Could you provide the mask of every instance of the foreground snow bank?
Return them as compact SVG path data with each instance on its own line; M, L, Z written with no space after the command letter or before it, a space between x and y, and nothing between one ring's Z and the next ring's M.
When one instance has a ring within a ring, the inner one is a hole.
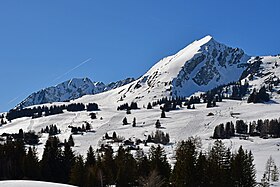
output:
M39 187L37 186L44 187L73 187L75 186L62 184L46 182L37 181L33 181L17 180L10 180L8 181L0 181L0 186L3 187Z

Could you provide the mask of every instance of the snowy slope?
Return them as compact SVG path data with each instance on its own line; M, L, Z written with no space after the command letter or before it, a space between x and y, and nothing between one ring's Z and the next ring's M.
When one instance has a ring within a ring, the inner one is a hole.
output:
M134 140L137 138L142 139L146 139L149 134L156 131L155 124L156 120L159 119L163 127L161 130L170 134L171 143L165 146L168 158L173 164L176 145L180 140L184 140L191 136L197 136L201 137L204 150L208 150L209 145L215 140L210 139L216 125L230 121L235 121L238 119L242 119L248 122L259 119L272 119L280 117L280 108L279 104L249 104L245 101L238 101L226 100L221 103L218 103L218 107L212 108L206 108L206 104L197 104L196 109L191 110L184 108L166 113L167 118L160 119L161 110L157 107L150 110L145 109L133 110L131 115L127 115L125 111L117 111L111 104L109 99L106 103L104 98L103 105L99 107L101 109L97 114L98 119L91 120L88 112L66 112L62 114L34 119L28 118L22 118L14 120L6 125L0 126L0 134L5 133L16 133L21 128L25 131L34 130L38 132L47 125L56 124L63 134L58 135L61 141L68 138L71 133L71 129L67 126L81 126L86 121L91 124L96 133L86 133L83 135L74 135L75 146L73 149L78 153L85 155L90 145L95 149L104 142L103 137L107 131L110 136L115 131L120 136ZM242 145L245 149L252 150L254 155L257 172L257 179L260 180L263 174L266 161L271 154L279 167L280 165L280 152L278 146L280 139L262 139L257 137L253 137L248 140L241 140L238 138L232 138L224 141L231 149L233 153ZM39 141L43 144L36 146L40 157L42 156L44 145L48 135L43 133ZM134 129L131 125L123 126L121 121L125 116L130 124L135 116L138 124ZM146 147L142 145L140 146L147 152L149 148L150 144ZM240 115L232 117L231 113L240 113ZM206 116L210 112L214 113L214 116ZM114 144L115 149L120 144ZM275 101L280 102L280 100Z
M67 126L80 126L86 121L90 123L96 132L86 133L83 135L74 135L75 146L74 150L78 153L85 155L88 148L91 145L96 149L104 142L103 137L106 132L110 135L115 131L117 135L122 136L126 139L146 139L148 135L156 131L155 122L159 118L163 127L161 130L170 133L171 143L164 147L167 153L167 157L173 164L176 145L180 140L184 140L191 136L199 136L202 140L202 149L207 150L214 140L210 139L213 133L215 126L230 121L235 122L238 118L248 122L260 119L272 119L280 117L280 99L277 93L280 89L277 85L272 88L276 90L272 94L274 102L263 104L248 104L246 100L242 101L225 100L213 108L206 108L206 104L199 104L195 105L196 109L190 110L185 107L166 113L167 118L160 119L161 110L158 106L148 110L142 106L150 102L161 98L165 96L187 96L198 91L204 91L214 87L220 84L239 80L241 76L244 76L242 81L248 80L251 88L259 88L264 84L269 84L267 80L280 78L280 70L278 64L280 65L279 56L270 56L258 58L247 56L242 50L230 48L217 42L212 37L208 36L189 45L174 55L163 59L156 64L146 73L141 77L133 82L106 92L104 92L94 95L86 95L73 101L65 102L65 104L80 102L84 103L97 102L100 109L97 113L97 119L91 120L88 112L66 112L62 114L34 119L28 118L20 118L0 127L0 134L5 133L16 133L21 128L25 131L33 130L37 132L49 125L56 124L62 133L58 136L61 141L68 138L72 131ZM257 172L257 179L259 182L263 174L266 161L270 155L275 159L277 165L280 166L280 153L279 149L280 139L263 139L256 137L249 138L249 140L241 140L235 137L224 141L233 153L242 145L245 149L252 150L255 160ZM132 114L127 115L125 111L116 111L118 105L132 101L136 101L141 109L137 110L132 110ZM40 156L42 155L44 144L49 135L43 133L40 139L41 143L37 148ZM123 126L121 121L125 116L130 124L135 116L137 122L137 127L133 128L131 125ZM259 67L254 71L250 70L257 61L261 62ZM151 144L146 147L142 145L140 146L147 152ZM215 116L207 116L208 112L212 112ZM113 144L115 150L120 144ZM240 113L236 116L232 116L231 113ZM246 71L251 72L246 74Z
M54 102L62 102L64 101L76 99L81 97L85 95L90 95L95 94L114 89L127 84L135 80L133 78L129 78L115 82L110 83L106 85L102 82L92 82L89 78L85 78L79 79L80 78L75 78L70 80L69 80L55 86L46 88L39 91L31 94L23 101L16 107L18 107L22 108L30 106L35 105Z
M240 76L246 68L250 57L245 54L241 49L228 47L215 41L211 36L207 36L194 42L178 52L177 54L164 58L154 65L150 70L137 80L130 84L113 91L109 93L110 97L114 94L114 101L120 101L129 102L134 101L139 102L142 104L147 104L147 101L157 100L163 97L189 96L198 91L206 91L219 85L239 80ZM89 100L88 96L85 100Z
M0 181L0 186L3 187L75 187L71 185L60 184L56 183L45 182L37 181L32 181L16 180L10 180L8 181Z

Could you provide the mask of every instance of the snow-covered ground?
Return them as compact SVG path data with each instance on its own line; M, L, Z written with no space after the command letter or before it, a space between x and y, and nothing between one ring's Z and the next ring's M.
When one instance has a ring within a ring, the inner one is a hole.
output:
M75 187L71 185L60 184L56 183L45 182L37 181L32 181L16 180L10 180L8 181L0 181L0 186L3 187Z
M177 110L166 113L167 118L161 119L160 117L161 111L159 106L149 110L145 108L147 104L163 97L172 95L176 92L186 95L199 91L204 91L213 88L218 85L238 80L241 74L245 68L244 64L252 62L257 59L253 56L249 61L249 58L242 50L230 48L218 43L209 36L204 38L189 45L174 55L164 58L156 64L145 74L137 80L124 86L105 92L95 95L86 95L69 103L86 103L96 102L101 110L97 112L97 119L92 120L89 115L89 112L68 112L66 111L62 114L34 119L28 118L20 118L0 127L0 134L5 133L17 133L21 128L25 131L33 130L40 133L41 128L54 124L62 131L58 136L62 142L70 136L72 130L67 126L80 126L86 122L90 123L96 132L89 132L82 135L73 135L75 146L73 149L79 154L85 155L90 145L96 149L104 142L103 137L107 132L111 136L114 131L119 135L127 139L147 139L148 135L156 131L155 124L156 120L160 120L162 127L160 130L170 134L171 143L165 146L167 156L171 163L174 163L174 159L175 149L178 142L186 139L191 136L199 136L202 141L202 149L207 151L214 141L210 137L212 136L215 126L230 121L234 122L239 119L249 122L260 119L272 119L280 117L280 98L277 93L280 89L279 85L275 85L274 90L272 94L273 102L262 104L249 104L245 101L241 101L225 100L213 108L206 108L206 104L199 104L195 105L196 109L188 109L184 107ZM245 149L253 151L257 172L257 179L259 182L263 175L266 162L270 155L273 157L277 165L280 166L280 139L263 139L256 137L251 137L247 140L241 140L238 138L232 138L228 140L224 140L225 144L234 152L242 145ZM259 88L266 84L271 84L266 80L273 80L280 75L280 70L279 66L280 60L280 56L270 56L266 57L262 57L261 73L255 73L249 83L252 88ZM209 81L207 85L197 87L190 83L198 74L202 80L205 76L199 73L201 69L211 73L213 69L214 63L217 71ZM125 111L116 111L118 106L125 103L131 103L132 101L138 103L139 110L132 110L132 114L127 115ZM41 144L37 146L39 157L42 156L44 145L48 137L47 133L42 135L40 139ZM228 54L229 51L234 58L230 60L228 56L225 60L228 64L221 64L223 61L217 59L217 52ZM200 65L196 64L191 65L192 68L185 70L187 63L197 63L192 59L202 54L206 57L200 63ZM123 126L122 121L126 116L130 125ZM137 123L137 127L132 127L132 121L135 116ZM47 106L53 105L70 104L68 103L60 103L44 104ZM144 151L148 151L150 145L147 146L141 145ZM181 84L178 86L173 86L177 80ZM211 112L215 116L206 116ZM112 146L117 149L118 143ZM230 115L237 112L240 115ZM192 69L192 73L187 71Z
M66 112L62 114L34 119L28 118L22 118L14 120L6 125L0 127L0 134L5 133L16 133L21 128L25 131L34 130L38 132L47 125L56 124L62 133L59 136L61 141L68 138L71 133L71 129L67 126L81 126L86 121L90 123L96 132L89 132L82 135L74 135L75 146L73 149L80 154L85 155L90 145L96 148L103 142L102 138L106 132L111 136L114 131L120 136L134 140L135 138L146 139L149 134L156 131L155 124L156 120L159 119L163 127L161 130L170 134L171 143L165 146L167 156L173 163L176 145L180 140L184 140L191 136L199 136L202 140L202 149L207 150L214 140L210 139L213 133L214 127L219 124L229 121L235 121L238 119L242 119L248 122L259 119L271 119L280 117L280 106L278 102L265 104L249 104L245 101L241 101L225 100L217 105L219 107L210 108L206 108L206 104L199 104L195 105L196 109L188 109L184 107L180 109L166 113L167 118L161 119L160 117L161 111L158 106L150 110L141 107L139 110L132 110L132 114L127 115L125 111L117 111L115 105L108 99L104 98L100 107L101 110L97 112L97 119L91 120L88 112ZM241 140L238 138L232 138L224 141L227 146L231 148L233 152L237 150L241 144L245 149L253 151L257 172L257 179L259 182L263 174L266 161L270 155L275 159L277 165L280 166L280 153L279 149L280 139L263 139L256 137L250 137L249 140ZM43 144L37 146L40 158L48 135L44 133L39 141ZM122 121L125 116L130 124L135 116L137 123L137 128L130 125L123 126ZM146 148L142 145L141 146L146 152L149 148L149 144ZM206 116L210 112L214 113L214 116ZM241 113L232 117L231 113ZM100 97L98 95L92 96L93 102L95 97ZM88 100L89 98L85 97L84 99ZM117 147L116 143L114 146Z

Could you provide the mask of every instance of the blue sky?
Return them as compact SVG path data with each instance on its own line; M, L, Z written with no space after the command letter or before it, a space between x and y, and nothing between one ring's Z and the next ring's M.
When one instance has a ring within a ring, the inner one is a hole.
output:
M0 1L0 78L1 82L0 103L0 111L5 111L14 106L28 95L36 90L59 83L74 77L88 77L96 81L110 82L128 77L138 77L147 71L152 65L165 56L173 54L194 40L210 34L217 40L230 46L243 48L248 55L267 55L280 53L280 27L279 23L280 15L280 0L257 0L251 1L237 0L233 1L215 0L211 1L207 0L143 0L139 1L125 0L106 0L102 1L92 0L51 0L45 1L31 0L23 1L10 0L8 1ZM64 76L61 76L90 57L92 60Z

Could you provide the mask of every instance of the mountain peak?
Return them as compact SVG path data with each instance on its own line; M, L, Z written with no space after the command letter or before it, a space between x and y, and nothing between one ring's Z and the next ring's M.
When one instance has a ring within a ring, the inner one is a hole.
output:
M247 66L248 55L246 55L242 49L234 48L230 47L218 42L211 36L209 35L193 42L185 47L175 54L164 58L158 62L140 78L128 87L126 91L123 92L122 98L129 98L141 101L143 97L148 100L155 100L164 97L175 97L179 96L186 97L198 91L206 91L223 84L239 80L242 73Z
M211 40L215 40L214 39L211 35L208 35L204 37L199 40L195 41L197 42L202 44L202 45L207 43L211 41Z

